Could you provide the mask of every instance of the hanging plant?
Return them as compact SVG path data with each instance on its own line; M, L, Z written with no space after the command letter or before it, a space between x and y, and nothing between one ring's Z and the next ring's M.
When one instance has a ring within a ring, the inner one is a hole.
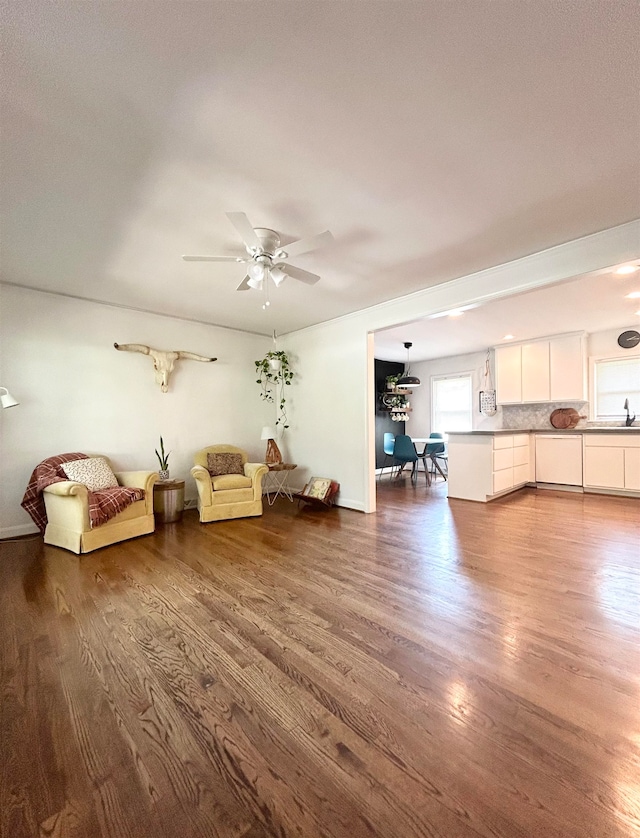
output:
M276 425L284 430L289 427L286 411L286 400L284 394L284 387L290 385L294 375L291 369L287 353L281 350L271 350L260 360L255 361L256 372L258 376L255 382L261 385L261 398L265 401L276 404L277 414Z

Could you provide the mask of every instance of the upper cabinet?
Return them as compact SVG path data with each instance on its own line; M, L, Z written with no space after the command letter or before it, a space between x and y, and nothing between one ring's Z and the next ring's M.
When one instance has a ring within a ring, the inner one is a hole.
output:
M497 404L515 404L586 400L586 350L584 334L570 334L518 344L496 347L495 354Z
M522 345L522 402L541 402L550 400L550 348L549 341L538 341Z
M585 337L581 335L567 335L569 336L550 339L550 401L574 400L579 401L587 399L586 386L586 354Z
M520 344L495 348L496 395L498 403L522 403L522 348Z

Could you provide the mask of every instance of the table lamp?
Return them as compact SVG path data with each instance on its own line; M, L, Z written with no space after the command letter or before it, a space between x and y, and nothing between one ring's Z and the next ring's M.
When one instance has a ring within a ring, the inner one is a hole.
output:
M282 455L275 441L276 432L272 426L264 426L262 430L261 437L262 440L268 440L265 457L265 463L268 465L282 464Z

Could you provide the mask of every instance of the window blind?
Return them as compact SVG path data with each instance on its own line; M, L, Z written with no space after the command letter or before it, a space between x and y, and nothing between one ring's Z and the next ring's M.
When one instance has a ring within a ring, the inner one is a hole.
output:
M432 377L432 431L447 433L451 431L467 431L472 429L472 387L471 374L438 378Z
M612 359L596 361L594 365L595 405L596 418L617 418L626 415L623 407L625 399L629 399L629 406L631 414L636 413L640 414L640 356L636 357Z

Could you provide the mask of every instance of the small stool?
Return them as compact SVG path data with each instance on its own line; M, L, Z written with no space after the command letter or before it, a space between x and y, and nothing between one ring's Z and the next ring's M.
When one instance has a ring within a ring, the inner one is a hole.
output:
M179 522L182 518L184 507L184 500L185 480L167 480L157 482L154 486L154 497L153 502L155 521L160 524L165 524Z

